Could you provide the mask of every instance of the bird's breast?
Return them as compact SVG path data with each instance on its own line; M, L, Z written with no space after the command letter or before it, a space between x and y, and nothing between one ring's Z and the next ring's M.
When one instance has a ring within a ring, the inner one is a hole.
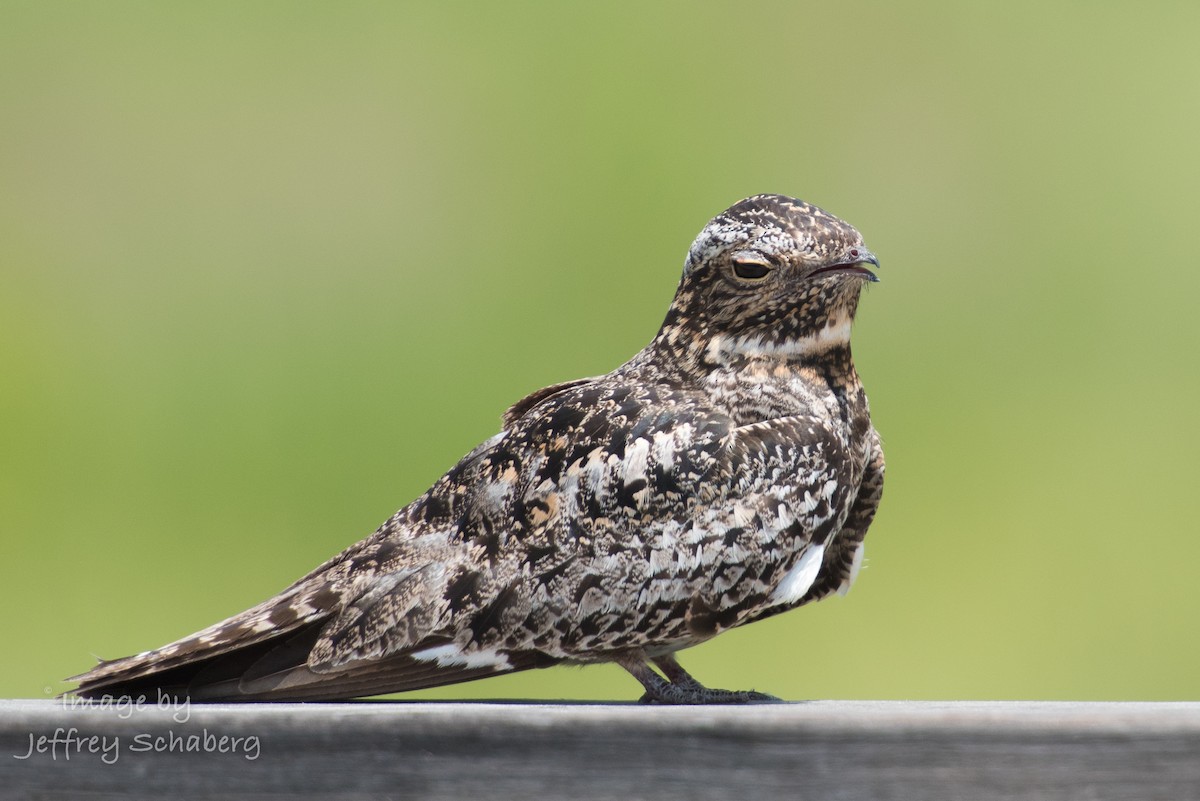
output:
M832 421L841 420L848 422L860 412L854 408L857 394L854 387L830 381L826 373L815 367L763 361L714 371L706 378L705 387L714 406L724 412L739 426L785 417L811 415Z

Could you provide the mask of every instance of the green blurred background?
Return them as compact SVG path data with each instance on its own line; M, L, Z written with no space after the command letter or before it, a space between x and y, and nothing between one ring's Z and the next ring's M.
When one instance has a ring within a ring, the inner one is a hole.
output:
M614 368L652 337L672 295L686 248L707 218L743 196L770 190L820 204L861 228L884 268L862 305L854 345L889 459L888 490L868 543L869 564L851 595L726 634L683 658L706 684L767 690L788 698L1195 699L1197 422L1196 227L1200 201L1200 4L1056 2L538 4L459 6L359 3L4 3L0 5L0 583L4 604L0 696L43 697L93 661L161 645L259 601L374 528L498 426L501 410L533 388ZM641 689L616 667L544 670L406 697L636 698Z

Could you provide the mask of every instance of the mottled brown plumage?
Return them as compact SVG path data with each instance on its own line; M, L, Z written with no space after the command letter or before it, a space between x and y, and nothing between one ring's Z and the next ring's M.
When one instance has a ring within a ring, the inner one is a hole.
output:
M404 691L559 663L618 662L644 684L646 701L669 703L744 702L769 696L703 688L678 665L673 654L726 630L849 589L861 561L862 543L882 491L884 457L849 350L850 328L862 289L877 262L853 227L813 206L774 194L743 200L710 221L691 247L679 287L661 330L646 348L612 373L540 389L508 410L502 432L482 444L375 532L257 607L163 648L100 665L77 678L82 696L163 691L202 700L318 700Z

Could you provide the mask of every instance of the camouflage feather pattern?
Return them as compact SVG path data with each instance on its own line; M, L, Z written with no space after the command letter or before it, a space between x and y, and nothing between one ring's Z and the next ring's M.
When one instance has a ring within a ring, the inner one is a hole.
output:
M503 430L468 454L421 496L389 518L378 530L261 605L165 647L103 664L76 678L83 696L163 691L203 700L318 700L397 692L561 663L617 662L644 685L646 702L731 703L769 699L763 694L706 689L680 668L674 654L727 630L849 589L861 563L863 540L881 496L884 460L848 344L861 290L878 264L854 228L812 205L773 194L743 200L709 222L689 250L679 288L660 332L646 348L612 373L545 388L516 403L503 418Z

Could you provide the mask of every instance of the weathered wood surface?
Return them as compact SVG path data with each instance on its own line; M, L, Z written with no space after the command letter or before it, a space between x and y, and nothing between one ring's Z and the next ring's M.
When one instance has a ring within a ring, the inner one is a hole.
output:
M877 799L970 799L1135 799L1139 801L1200 799L1200 703L812 702L733 708L661 708L619 704L389 703L210 705L176 709L68 708L62 701L0 700L0 799L121 798L556 799Z

